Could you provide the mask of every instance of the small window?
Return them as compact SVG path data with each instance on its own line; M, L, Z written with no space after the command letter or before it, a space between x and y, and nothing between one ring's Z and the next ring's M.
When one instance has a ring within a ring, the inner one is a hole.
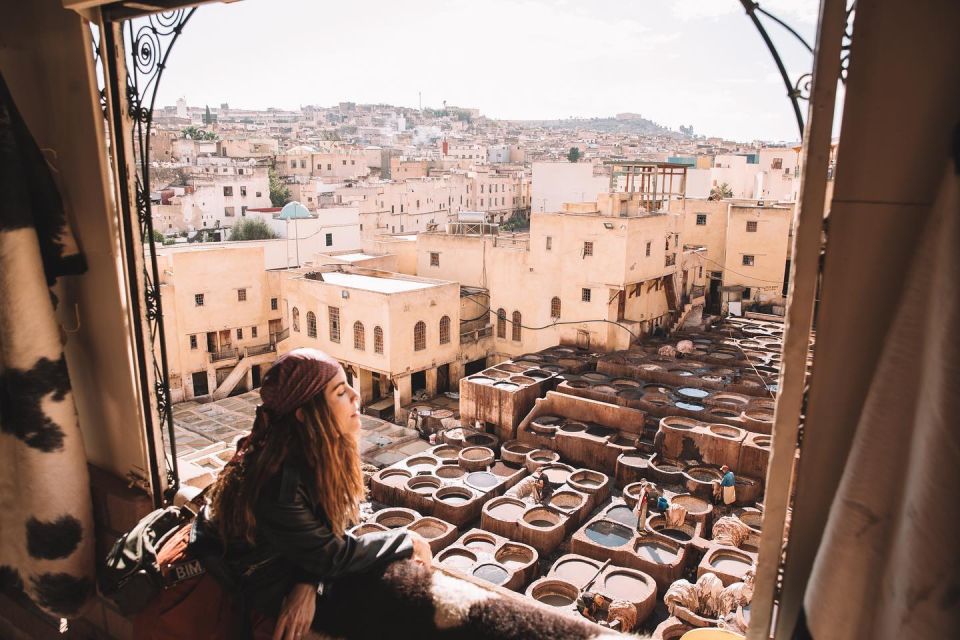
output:
M548 251L552 250L552 237L548 236L546 238L546 250Z
M439 267L439 252L430 252L430 267Z
M754 266L755 258L753 255L743 255L742 260L742 266Z
M202 294L195 294L195 306L199 307L204 306L204 294L200 293Z
M705 214L697 214L696 217L696 225L702 226L706 225L707 221L707 215Z
M583 242L583 256L585 257L593 255L593 242Z
M651 256L652 241L648 241L646 244L645 249L645 256L647 257Z
M251 337L253 338L257 338L258 336L258 329L256 326L252 326L251 329Z
M306 168L306 163L305 159L301 159L300 162L300 168Z
M291 160L290 163L290 167L292 168L296 168L296 160Z
M758 224L757 221L747 221L746 224L746 231L749 232L757 232L757 228Z
M233 196L233 187L231 186L224 186L223 189L223 195L227 197L229 197Z
M275 298L271 298L270 303L270 307L272 311L274 311L278 310L278 298L273 297Z
M292 328L294 332L300 332L300 315L299 311L297 307L293 307L291 314L291 320Z
M236 330L237 340L242 340L243 338L243 329L241 328L237 328Z
M248 207L247 205L243 205L242 207L241 205L241 216L245 216L248 209Z
M307 329L307 333L308 337L315 338L317 337L317 328L316 315L312 311L308 311L306 315Z
M414 328L414 347L415 351L420 351L426 349L426 324L422 321L418 321Z
M383 345L383 329L379 326L375 326L374 331L374 352L377 354L382 354L384 346Z
M340 343L340 316L338 307L328 307L328 318L330 338L330 342Z
M227 217L233 217L235 214L235 207L231 206L228 206L224 208L224 215Z
M246 289L242 288L237 290L237 297L238 301L242 302L247 300Z
M783 158L777 157L776 157L772 159L771 165L771 169L782 169L783 162Z
M333 164L329 163L327 165L327 170L330 171L332 170L332 165Z
M262 192L258 191L256 193L256 197L258 198L262 197Z
M742 293L742 299L747 300L751 299L752 292L750 287L745 287Z
M190 335L189 337L189 341L190 349L195 351L198 347L198 343L197 336L195 335Z
M440 344L446 344L450 343L450 327L451 321L448 316L444 316L440 319L439 326L439 338Z
M559 297L553 297L551 301L550 310L550 317L552 318L559 319L561 315L561 301Z
M504 309L500 308L497 312L497 338L505 339L506 333L506 313Z
M356 321L353 326L354 349L362 351L365 350L365 327L360 321Z
M582 294L581 298L583 302L590 302L591 300L591 289L587 288L582 288Z
M521 321L522 317L520 311L514 311L512 315L512 341L521 341Z
M331 233L326 233L325 236L325 246L329 246L328 247L333 245L333 234Z
M342 160L342 165L345 166L346 166L347 162L346 160Z
M240 196L242 197L246 197L247 195L247 190L246 186L240 186Z

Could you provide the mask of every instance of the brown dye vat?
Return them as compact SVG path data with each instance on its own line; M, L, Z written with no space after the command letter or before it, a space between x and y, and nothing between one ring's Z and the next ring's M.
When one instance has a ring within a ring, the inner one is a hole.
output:
M591 562L585 558L574 557L567 559L563 559L557 562L551 573L557 578L568 582L581 588L596 575L602 565L599 561L595 562Z
M501 461L497 461L487 470L492 474L501 478L512 476L518 472L518 468L511 467L505 464Z
M560 517L553 512L542 508L532 508L525 513L522 518L524 522L532 526L544 529L548 529L561 524Z
M409 525L419 518L419 514L410 510L399 508L387 508L373 514L373 522L389 529L405 527Z
M691 430L700 425L699 421L677 416L670 416L660 419L660 426L663 428L679 430Z
M631 572L621 571L612 571L601 577L597 586L598 590L615 600L623 600L629 602L635 602L648 596L656 588L652 581L646 580Z
M400 469L386 469L380 472L379 477L380 482L395 487L405 486L408 479L412 477L412 474L408 471Z
M610 385L595 385L592 390L597 393L606 394L615 394L618 390L614 387Z
M744 436L744 432L738 428L724 425L712 424L708 426L709 431L715 435L721 437L735 439L740 439Z
M388 531L387 527L374 523L365 523L354 528L351 532L353 535L359 537L369 533Z
M412 525L408 526L408 530L416 532L426 539L429 540L437 538L448 532L449 527L441 521L433 518L426 517L419 520Z
M468 381L478 384L485 385L491 385L494 381L494 379L488 376L475 375L467 378Z
M757 437L753 439L753 444L762 447L769 447L771 444L771 438L764 436L762 437Z
M546 477L549 482L554 486L558 486L567 482L570 475L573 471L573 468L567 465L555 463L542 466L541 471Z
M462 477L466 472L458 466L454 465L442 465L434 472L439 478L450 479Z
M581 506L585 499L579 494L566 491L561 491L552 495L549 501L549 505L560 510L565 511L573 510Z
M504 363L497 366L496 369L497 369L511 373L522 373L525 367L514 364Z
M666 545L657 541L643 540L639 540L635 546L634 551L638 557L647 562L658 564L672 564L676 562L678 558L678 553Z
M731 410L726 409L722 408L712 408L707 411L708 415L720 418L734 419L739 417L739 414Z
M458 456L459 450L455 447L448 445L441 445L431 449L431 454L442 460L456 460Z
M528 594L533 598L541 603L555 607L568 607L574 604L579 595L579 591L577 587L570 583L561 580L553 579L544 579L533 585Z
M616 387L631 388L639 388L641 384L637 381L632 379L626 378L615 378L610 383Z
M475 433L467 436L464 441L467 445L476 446L484 446L490 448L496 445L497 441L494 435L480 433Z
M759 531L762 525L763 513L756 509L747 508L735 511L736 517L742 522L750 528Z
M493 386L498 389L504 391L514 391L520 388L520 386L514 383L507 381L503 381L499 382L495 382Z
M494 559L510 571L516 571L530 564L535 560L535 556L528 548L513 544L508 542L502 545L495 553Z
M546 449L537 449L527 453L525 465L528 471L532 472L539 468L549 464L555 463L559 460L559 456L556 452Z
M627 544L634 536L634 530L631 528L610 520L601 519L593 522L586 527L583 532L587 539L597 545L608 548L612 548L621 547Z
M450 506L456 506L464 504L473 498L474 494L467 489L462 487L446 487L436 490L435 497L438 500Z
M533 378L520 375L516 376L512 376L509 380L511 382L518 385L525 385L533 383L537 381Z
M427 476L415 476L407 481L406 485L407 489L421 495L430 495L441 486L441 482L438 478Z
M465 548L449 547L441 552L437 557L437 563L447 568L463 572L467 572L469 568L475 565L477 561L477 556L471 551Z
M727 585L733 580L741 578L753 566L753 560L745 554L725 549L721 549L710 553L706 559L707 565L716 572L717 576Z
M526 462L526 455L530 452L534 450L534 448L515 440L511 440L504 443L501 447L501 456L503 460L512 464L521 465Z
M439 464L439 460L430 456L416 456L405 461L405 464L410 471L415 474L425 471L432 471Z
M477 553L492 553L497 545L496 540L492 537L479 534L476 534L465 537L462 544L467 548Z
M510 575L507 569L496 563L485 563L473 568L472 575L477 578L491 583L497 585L502 585L509 579Z
M569 421L560 426L560 431L567 433L572 433L583 432L587 430L587 425L581 422L575 421Z
M468 471L477 471L486 469L494 460L494 453L490 448L479 446L471 446L463 449L459 452L458 458L461 467Z
M530 369L523 372L523 375L533 378L538 379L544 379L548 378L552 375L550 372L540 369Z
M686 469L685 473L695 480L701 482L712 482L722 480L722 475L718 469L702 466L693 466Z
M520 518L527 506L521 501L509 498L505 498L501 500L491 501L488 505L487 511L490 516L502 521L509 522L513 522Z
M486 471L469 473L464 480L466 484L482 491L487 491L493 488L500 480L493 474Z
M595 490L603 486L606 479L601 473L588 470L581 470L570 475L567 482L578 488L582 487L588 490Z
M694 496L681 494L674 496L671 502L684 507L689 515L696 516L708 513L712 510L712 506L706 501Z
M504 379L509 378L510 374L504 371L495 369L489 369L484 371L484 375L497 379Z

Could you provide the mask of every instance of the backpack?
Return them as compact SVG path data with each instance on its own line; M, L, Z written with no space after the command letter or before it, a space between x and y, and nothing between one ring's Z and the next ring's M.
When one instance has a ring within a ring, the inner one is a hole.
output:
M153 511L138 522L136 526L117 540L110 551L98 576L100 592L115 604L123 615L128 616L144 609L162 590L203 574L204 570L199 560L185 557L174 563L161 565L158 556L163 545L180 531L192 524L195 514L190 508L173 506Z

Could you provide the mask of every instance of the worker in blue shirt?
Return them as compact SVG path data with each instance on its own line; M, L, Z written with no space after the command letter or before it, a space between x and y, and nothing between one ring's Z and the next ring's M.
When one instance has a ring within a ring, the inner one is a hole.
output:
M726 506L732 504L736 501L735 488L735 478L734 474L727 465L722 465L720 470L723 475L720 481L723 502Z

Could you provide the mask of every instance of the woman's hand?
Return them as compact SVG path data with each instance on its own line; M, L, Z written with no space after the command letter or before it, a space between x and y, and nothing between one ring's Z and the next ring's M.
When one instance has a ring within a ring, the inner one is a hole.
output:
M281 612L275 628L272 640L299 640L310 629L314 616L316 604L317 585L301 583L294 586L284 600Z
M409 532L412 538L413 551L412 560L417 563L430 568L432 562L432 552L428 543L425 538L414 532Z

